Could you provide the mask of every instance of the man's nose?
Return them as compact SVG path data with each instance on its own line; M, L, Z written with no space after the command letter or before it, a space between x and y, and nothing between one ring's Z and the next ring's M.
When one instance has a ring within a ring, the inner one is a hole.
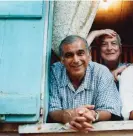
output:
M79 57L76 55L74 55L73 60L74 62L78 62L79 61Z
M107 49L110 50L112 49L112 44L110 43L109 42L108 47Z

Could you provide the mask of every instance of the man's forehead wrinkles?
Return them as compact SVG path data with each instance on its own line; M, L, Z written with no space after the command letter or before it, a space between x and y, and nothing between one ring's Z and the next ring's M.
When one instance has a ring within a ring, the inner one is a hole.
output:
M101 42L119 42L116 40L104 40Z
M65 54L68 53L76 53L80 51L85 51L85 49L78 49L80 50L73 51L69 51L65 52Z

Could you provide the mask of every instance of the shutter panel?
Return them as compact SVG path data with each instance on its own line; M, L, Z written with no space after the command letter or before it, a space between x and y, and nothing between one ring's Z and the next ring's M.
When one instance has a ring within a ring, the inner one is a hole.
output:
M38 0L40 1L0 1L0 18L28 18L26 17L31 18L41 18L42 16L42 8L43 4L42 0Z
M9 1L1 2L0 0L0 59L0 121L5 122L36 122L39 120L40 112L40 92L42 80L43 47L44 41L44 27L47 22L45 19L45 10L46 6L45 2L39 1L31 1L27 2L27 1L23 2L19 1Z

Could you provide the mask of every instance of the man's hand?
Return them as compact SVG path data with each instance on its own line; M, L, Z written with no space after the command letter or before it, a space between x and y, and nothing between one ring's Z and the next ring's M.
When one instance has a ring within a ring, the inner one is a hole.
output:
M95 30L89 33L87 37L88 46L90 46L90 45L93 41L94 39L102 35L108 35L114 37L112 36L116 36L117 33L113 30L109 29L103 29L101 30Z
M127 67L127 65L123 65L125 66L122 66L113 71L112 70L113 77L114 75L114 80L117 81L118 81L118 75L122 73Z
M68 114L72 116L69 118L69 123L71 126L71 128L82 131L89 131L93 129L92 124L93 121L95 121L95 115L94 106L92 105L87 105L74 109L68 110L66 111L70 113Z
M133 111L130 112L129 120L133 120Z
M112 37L116 35L116 32L114 30L108 29L103 29L101 30L97 30L90 32L96 37L98 37L102 35L107 35L112 36Z

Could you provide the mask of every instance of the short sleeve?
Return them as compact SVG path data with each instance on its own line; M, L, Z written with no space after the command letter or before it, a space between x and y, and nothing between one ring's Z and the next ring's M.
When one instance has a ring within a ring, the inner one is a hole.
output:
M57 81L55 80L57 80L54 75L51 69L50 78L50 85L49 100L49 112L56 110L58 110L62 109L61 103L61 99L58 92L58 88Z
M96 102L96 107L94 107L98 110L105 110L110 112L115 115L121 116L121 102L119 93L117 89L112 75L108 69L106 69L101 73L101 77L99 79L97 86L97 94L95 104Z

